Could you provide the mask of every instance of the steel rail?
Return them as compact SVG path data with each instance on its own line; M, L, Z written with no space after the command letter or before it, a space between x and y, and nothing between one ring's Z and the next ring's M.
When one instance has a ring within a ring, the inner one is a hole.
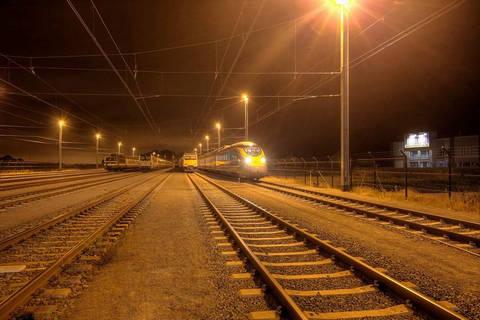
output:
M452 320L468 320L465 317L443 306L433 299L405 285L391 277L383 273L345 252L320 239L315 235L305 231L297 226L291 224L279 216L272 213L258 206L249 200L240 196L208 178L195 172L195 174L238 201L282 227L309 242L324 252L339 260L357 270L367 277L380 285L382 285L410 303L426 313L439 319Z
M480 224L474 222L452 218L449 218L419 211L405 209L387 205L378 204L371 202L360 200L359 201L350 198L338 196L332 196L318 192L299 188L270 183L261 182L253 184L271 190L282 192L316 202L325 203L345 210L357 212L370 217L389 222L402 226L407 226L412 229L427 232L431 234L448 238L463 243L474 244L480 248L480 239L472 236L438 228L423 224L398 218L349 205L340 203L333 201L314 197L304 194L298 193L297 191L334 199L355 203L398 212L429 219L436 221L441 221L462 226L466 226L480 231ZM285 189L292 189L290 190L283 190Z
M0 191L6 191L10 190L36 186L41 185L59 183L67 182L76 180L80 180L97 177L97 176L108 175L108 172L98 172L90 174L78 174L72 175L43 178L37 178L27 179L19 181L0 181L1 184ZM23 182L26 181L31 181L36 180L33 182Z
M20 173L14 174L4 173L0 173L0 181L5 181L9 182L22 181L34 179L40 179L60 177L67 177L73 175L85 174L92 173L100 172L103 170L93 169L78 169L72 170L66 169L63 171L59 171L55 170L49 171L36 171L28 173Z
M391 205L383 204L372 201L358 199L354 199L340 195L336 195L325 193L318 191L310 190L294 186L290 186L271 182L262 181L261 183L268 184L291 189L308 193L310 193L346 201L356 202L361 204L383 208L389 210L410 214L421 217L426 217L430 219L438 221L442 220L449 223L453 224L457 224L471 227L480 230L480 224L472 221L453 218L448 217L418 210L398 207Z
M263 281L271 288L273 294L278 300L287 310L292 319L299 320L308 320L308 318L290 296L286 292L277 280L272 275L268 269L266 268L236 231L210 199L201 189L189 174L188 176L201 196L219 219L234 239L235 242L239 247L243 253L258 272Z
M98 180L92 181L82 181L76 184L71 184L64 186L60 186L22 193L15 194L7 196L0 198L0 208L3 208L23 203L30 202L71 192L79 190L82 190L96 186L126 179L131 177L134 175L123 175L121 176L114 176L104 177Z
M107 193L107 194L84 205L78 208L74 208L68 211L34 227L25 230L14 234L10 236L0 240L0 251L5 249L38 233L49 228L70 218L102 204L109 201L127 191L146 181L142 181L141 181L131 186L128 186L121 189L112 193ZM151 177L148 181L155 177Z
M73 247L61 257L53 264L30 281L0 304L0 320L6 320L14 310L25 303L31 296L34 292L46 284L53 276L62 271L64 266L71 262L98 238L103 235L106 231L130 211L150 195L156 189L164 184L170 176L169 174L142 195L139 200L137 200L120 211L117 215L113 216L110 220L85 239L80 242ZM140 184L146 182L142 180L142 182L135 184L131 189ZM117 191L116 195L119 195Z

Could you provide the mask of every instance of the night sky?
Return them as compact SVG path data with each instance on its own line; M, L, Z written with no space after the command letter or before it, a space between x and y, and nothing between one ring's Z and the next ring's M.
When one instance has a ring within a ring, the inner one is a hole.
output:
M243 105L238 97L245 91L250 95L250 139L261 144L270 157L325 155L337 153L339 148L339 98L335 96L310 98L306 96L336 95L340 92L338 76L317 73L339 71L339 30L338 13L327 8L322 0L93 0L70 0L86 25L107 55L134 96L130 95L77 17L67 1L1 0L0 4L1 38L0 61L0 153L33 160L56 161L57 120L61 117L66 118L64 158L68 162L94 162L95 132L100 131L104 137L101 143L104 152L113 151L118 140L129 148L134 145L141 151L168 149L178 152L191 151L206 133L215 136L214 124L218 119L227 128L223 133L226 143L236 142L243 134ZM351 12L351 147L353 153L389 150L391 141L401 140L406 132L420 130L436 131L439 136L480 133L478 96L480 89L478 78L480 50L480 0L467 0L439 17L435 14L460 1L451 0L357 0ZM357 58L398 34L407 36L381 50L358 65ZM108 33L112 35L128 66L124 63ZM411 34L400 33L411 30Z

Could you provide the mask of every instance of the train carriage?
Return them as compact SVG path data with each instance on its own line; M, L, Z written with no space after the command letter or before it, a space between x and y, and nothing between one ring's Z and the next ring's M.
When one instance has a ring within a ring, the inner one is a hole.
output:
M185 153L179 160L179 167L181 168L185 171L193 171L198 165L198 161L197 154L195 153Z
M244 141L229 145L228 145L210 152L203 154L198 157L198 168L208 171L216 172L224 174L246 178L258 179L267 175L267 161L263 149L255 143L248 141Z
M161 158L152 154L143 154L137 157L129 157L122 154L111 154L104 158L104 169L111 171L124 171L143 170L141 171L160 169L169 168L173 167L173 163L170 161Z

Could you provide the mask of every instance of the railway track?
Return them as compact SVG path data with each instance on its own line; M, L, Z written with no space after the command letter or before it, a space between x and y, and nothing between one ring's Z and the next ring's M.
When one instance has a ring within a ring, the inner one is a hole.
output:
M135 183L87 204L83 207L56 217L32 228L13 235L0 241L0 298L0 319L8 319L14 311L28 301L33 294L78 257L97 240L106 233L112 236L119 234L126 228L131 221L127 215L143 202L158 187L165 183L169 176L168 174L159 180L158 175L154 175L145 180ZM133 195L128 192L139 189L139 194ZM146 190L140 188L146 184Z
M475 256L480 257L480 223L441 216L430 213L395 207L362 200L357 200L337 195L333 195L294 186L290 186L268 182L256 182L254 185L307 201L320 207L337 209L337 212L360 217L364 217L378 223L393 225L404 230L429 239L442 244Z
M122 180L126 179L132 176L134 174L126 174L119 176L115 175L115 176L110 175L105 178L92 181L81 181L71 184L47 188L38 190L19 193L14 194L0 197L0 209L4 208L11 207L30 202L35 201L42 199L70 193L75 191L82 190L100 185Z
M21 179L16 179L12 181L3 179L0 179L1 186L0 187L0 191L6 191L19 189L38 186L42 186L50 184L61 183L73 181L77 181L101 176L105 176L109 174L108 172L93 172L88 173L80 173L65 175L59 175L43 177L32 177L28 178L24 177Z
M264 285L264 289L249 289L239 293L246 295L262 295L266 292L274 296L277 302L282 306L282 310L289 319L349 319L353 318L410 319L466 319L438 302L416 291L410 284L397 281L380 270L368 265L361 260L350 255L340 248L335 247L325 240L320 240L317 236L262 208L202 175L193 174L189 177L209 208L205 215L221 247L235 246L239 251L223 251L223 255L236 256L238 252L247 259L248 263ZM279 318L276 310L262 311L256 315L271 319ZM235 274L236 279L251 278L251 273ZM232 261L229 265L242 265L241 261Z

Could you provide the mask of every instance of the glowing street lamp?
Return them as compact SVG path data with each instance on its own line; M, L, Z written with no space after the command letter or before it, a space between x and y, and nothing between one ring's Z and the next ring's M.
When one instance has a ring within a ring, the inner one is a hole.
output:
M221 146L221 134L220 129L221 131L221 126L220 122L218 122L215 124L216 130L217 128L218 142L218 148L222 147Z
M101 139L101 135L102 134L98 133L95 135L96 141L96 167L98 170L99 164L98 160L99 150L99 140Z
M202 143L199 143L198 145L200 152L201 155L202 153Z
M135 153L136 149L135 147L132 147L132 157L135 157Z
M120 156L121 150L122 142L118 142L117 144L118 148L118 153Z
M65 125L65 120L61 119L58 121L59 131L59 137L58 139L59 143L58 147L60 148L58 149L59 155L59 162L58 169L61 170L62 170L63 165L62 152L62 144L63 132L63 128Z
M209 152L209 139L210 139L209 135L207 135L205 136L206 144L206 152Z
M248 106L249 98L247 94L242 94L242 100L244 101L245 117L244 123L245 133L245 141L248 141L248 135L249 137L248 130Z

